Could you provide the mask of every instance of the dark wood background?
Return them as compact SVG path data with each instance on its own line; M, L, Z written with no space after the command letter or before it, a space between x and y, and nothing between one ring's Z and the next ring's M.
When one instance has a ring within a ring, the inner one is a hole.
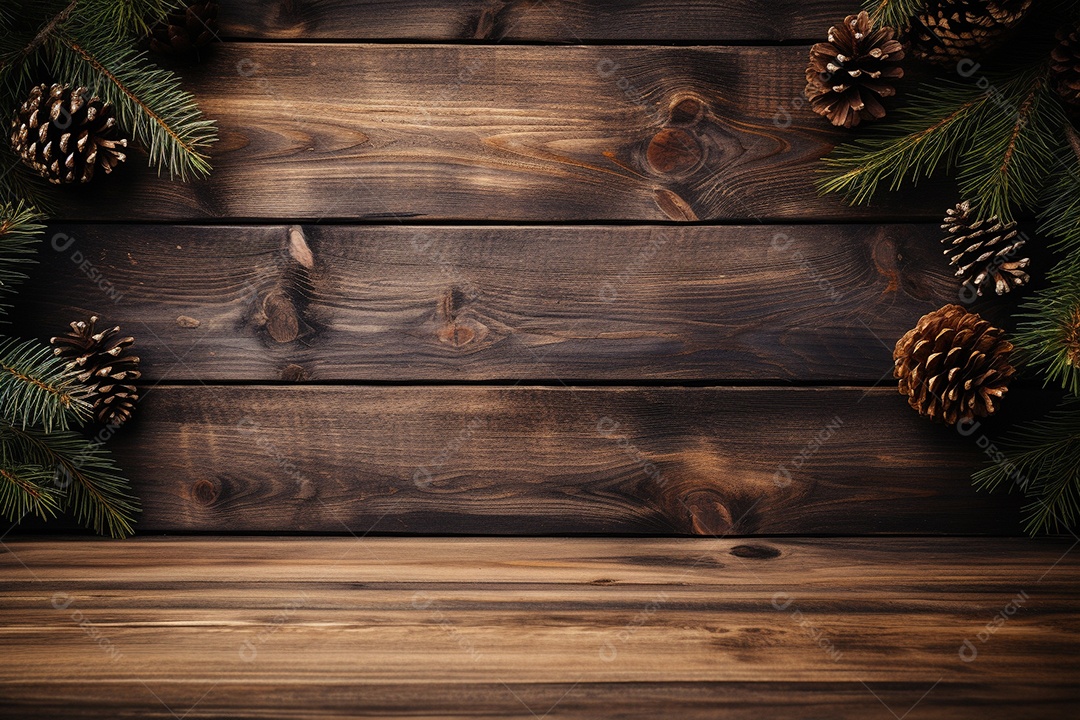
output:
M17 529L0 543L4 603L0 714L6 717L764 717L789 718L1067 717L1080 711L1076 682L1080 571L1071 536L1034 542L1021 537L1018 497L975 492L968 478L1006 425L991 419L969 435L919 419L894 388L891 346L923 314L959 297L938 244L937 219L955 194L942 182L854 209L814 191L820 157L844 136L807 110L801 96L808 46L854 8L825 2L316 0L224 0L220 43L182 76L221 130L209 181L175 184L132 162L90 189L63 195L16 329L44 338L91 311L136 337L146 376L138 420L108 440L144 504L134 541L95 541L61 523ZM1010 417L1030 416L1048 397L1031 388L1006 400Z

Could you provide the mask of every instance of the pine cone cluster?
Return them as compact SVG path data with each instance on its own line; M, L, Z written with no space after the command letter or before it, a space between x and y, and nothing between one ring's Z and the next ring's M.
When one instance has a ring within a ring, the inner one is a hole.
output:
M894 375L899 381L899 392L908 397L909 405L923 415L952 425L960 421L991 415L995 410L995 401L1004 395L1015 370L1008 362L1014 346L1004 338L1004 331L992 326L989 322L957 305L947 305L922 317L916 325L897 342L894 353Z
M140 378L139 358L126 353L135 340L131 337L122 337L118 326L98 332L95 327L99 317L91 316L89 322L79 321L71 323L72 331L60 337L51 338L55 355L67 361L67 368L76 372L79 381L90 386L92 407L94 418L98 423L116 427L130 419L139 396L136 387L130 383Z
M147 41L148 48L159 55L179 57L187 59L198 56L198 51L217 39L218 22L217 18L219 6L215 0L194 0L170 12L163 21L156 24L151 28Z
M950 262L956 269L955 276L976 289L977 296L981 296L985 287L992 286L997 295L1001 295L1027 283L1031 277L1023 270L1029 265L1029 259L1014 257L1027 240L1018 236L1015 221L1004 224L995 216L984 220L976 219L973 215L970 202L964 201L948 211L941 228L949 234L941 241L950 247L944 251Z
M119 138L112 106L96 97L87 97L87 88L55 84L50 87L42 84L33 88L29 97L19 109L11 125L10 145L25 164L53 184L84 183L91 181L98 166L107 174L127 157L120 149L127 147L127 140Z
M1051 53L1050 77L1053 88L1064 104L1074 124L1080 122L1080 27L1062 28L1057 35L1057 44Z
M805 94L815 112L829 119L833 125L849 128L857 126L861 121L883 118L886 110L878 99L894 95L896 90L889 82L903 77L903 70L897 63L904 58L904 47L895 39L893 30L888 27L874 28L866 11L845 18L842 24L830 28L827 42L815 44L811 49L809 65L807 69Z
M1032 0L928 0L912 20L905 34L912 53L917 58L944 65L952 64L962 59L979 57L1003 45L1030 8Z

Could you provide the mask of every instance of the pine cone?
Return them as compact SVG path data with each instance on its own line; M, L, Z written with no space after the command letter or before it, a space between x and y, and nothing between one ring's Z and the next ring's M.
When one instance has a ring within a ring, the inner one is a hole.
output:
M1029 258L1012 259L1027 240L1018 236L1015 221L1003 225L995 215L985 220L978 220L972 216L970 202L964 201L948 211L941 228L949 233L941 242L950 246L945 251L950 263L957 268L955 276L975 288L978 296L982 295L985 286L992 285L997 295L1001 295L1027 283L1031 277L1022 269L1029 265Z
M140 379L141 373L138 369L140 358L125 353L134 341L132 337L119 337L119 326L95 333L95 325L99 318L93 315L88 322L78 321L71 323L72 332L60 337L53 337L50 342L54 345L54 354L68 361L67 369L76 371L78 380L91 387L91 398L95 420L103 425L118 426L130 419L138 396L137 387L126 383Z
M195 0L170 12L163 21L156 23L151 29L146 43L150 50L161 55L188 58L197 56L199 50L217 39L218 23L218 3L214 0Z
M878 98L895 95L895 88L887 81L903 77L903 70L897 64L904 56L903 46L893 38L894 32L890 27L872 28L872 23L866 11L845 18L842 24L829 28L828 42L815 44L810 50L810 62L806 72L807 85L804 92L813 110L831 121L833 125L849 128L856 126L862 121L884 117L885 109Z
M27 101L23 103L11 125L11 146L25 164L54 184L90 182L98 165L107 174L127 156L117 148L127 147L127 140L118 138L112 106L95 97L87 98L87 89L82 87L72 89L67 85L53 84L50 88L43 84L33 88Z
M1015 370L1008 362L1013 346L1004 337L1004 332L975 314L957 305L947 305L922 317L915 327L897 342L894 353L894 376L899 379L899 392L908 397L909 405L921 414L951 425L959 421L991 415L995 410L994 399L1002 397Z
M913 55L917 58L944 65L952 64L964 58L977 58L1003 45L1012 30L1024 17L1033 0L928 0L912 20L905 34Z
M1051 85L1061 99L1074 124L1080 122L1080 26L1069 28L1062 28L1057 35L1058 45L1051 51L1051 64L1050 69Z

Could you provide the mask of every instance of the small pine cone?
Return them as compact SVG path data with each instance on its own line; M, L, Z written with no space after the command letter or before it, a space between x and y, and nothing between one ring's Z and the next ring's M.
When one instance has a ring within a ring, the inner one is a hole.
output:
M112 106L95 97L87 98L87 89L82 87L73 89L66 85L54 84L50 87L43 84L33 87L29 97L20 108L11 124L10 144L25 164L53 184L85 183L91 180L97 167L108 173L127 158L120 148L127 147L127 139L117 138L117 128Z
M828 42L815 44L810 50L810 60L806 73L807 84L804 92L813 111L829 119L833 125L849 128L857 126L861 121L883 118L886 110L878 98L895 95L895 89L889 81L903 77L903 69L897 64L904 56L904 49L900 42L894 39L894 31L888 27L873 29L871 20L865 11L845 18L842 24L829 28Z
M170 12L163 21L156 23L151 29L145 45L152 51L163 56L173 56L188 59L197 57L199 51L217 39L218 23L218 3L214 0L193 0Z
M941 241L949 246L944 253L956 270L955 276L976 289L977 296L982 296L985 286L993 286L996 294L1001 295L1027 283L1031 277L1023 270L1029 265L1029 258L1013 258L1027 240L1018 236L1015 222L1003 224L995 215L983 221L973 217L970 202L964 201L948 211L941 228L949 234Z
M1052 87L1061 99L1074 124L1080 122L1080 25L1070 28L1062 28L1057 35L1058 43L1051 53L1050 77Z
M67 360L67 369L77 373L78 380L90 387L94 418L100 424L118 427L131 418L138 396L137 388L129 383L140 378L139 358L125 353L134 341L132 337L121 337L119 326L97 332L95 327L98 317L92 316L88 322L78 321L71 323L72 331L63 336L51 338L55 355Z
M1014 346L1004 338L1004 331L992 326L989 322L957 305L947 305L922 317L916 325L897 342L894 353L894 376L899 379L899 392L908 397L909 405L921 414L951 425L959 421L991 415L995 410L994 399L1002 397L1015 370L1008 362Z
M905 35L913 55L920 59L943 65L949 65L965 58L978 58L1002 46L1008 39L1012 31L1024 17L1033 0L928 0L912 20Z

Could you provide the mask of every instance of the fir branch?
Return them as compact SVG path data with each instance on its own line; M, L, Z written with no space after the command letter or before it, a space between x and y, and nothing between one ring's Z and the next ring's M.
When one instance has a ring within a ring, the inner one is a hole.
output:
M1080 517L1080 400L1072 397L1042 420L1035 422L1013 433L1003 444L1003 452L1007 459L984 468L974 474L973 483L977 488L991 491L1003 487L1022 489L1031 502L1025 507L1026 528L1031 534L1074 526Z
M70 431L46 433L38 429L23 429L11 424L0 424L0 444L6 444L31 463L55 469L59 486L66 491L64 509L72 511L77 520L100 534L122 537L132 534L135 515L140 512L139 503L131 494L130 485L120 474L111 456L100 444L87 440L77 433Z
M886 25L897 29L905 27L909 20L925 7L925 0L865 0L863 8L872 18L875 26Z
M26 279L26 275L21 269L26 265L32 263L37 243L40 242L44 227L40 222L41 217L30 207L20 203L16 205L0 204L0 294L9 295L14 292L16 285ZM4 314L9 306L0 304L0 315Z
M1060 130L1063 117L1045 79L1045 66L1040 65L1009 76L988 76L985 90L972 83L945 82L924 88L888 127L871 130L866 137L837 147L825 162L832 175L819 182L820 191L842 193L854 204L867 202L883 185L892 190L931 175L942 166L957 170L962 195L972 201L981 217L996 215L1008 222L1016 209L1034 209L1045 184L1046 170L1061 161L1063 145Z
M1070 125L1065 125L1065 133L1071 153L1066 153L1061 162L1062 171L1051 173L1053 177L1045 189L1042 202L1043 208L1039 215L1040 221L1040 233L1054 239L1052 247L1071 255L1080 253L1080 137Z
M133 36L145 34L155 22L165 19L169 10L178 5L178 0L81 0L77 13L72 18L71 24L86 27L99 28L110 33L118 40L128 40Z
M1044 376L1046 384L1057 384L1075 395L1080 395L1080 256L1075 255L1059 263L1048 275L1051 284L1022 305L1018 316L1020 320L1013 341L1022 356L1030 366L1040 371Z
M50 349L35 341L6 340L0 343L0 413L5 421L23 428L40 425L48 433L55 429L64 430L71 424L84 420L91 414L87 400L88 389L78 382L73 374L66 370L66 364L62 359L55 357Z
M44 519L56 516L61 506L62 496L53 485L57 476L54 469L36 465L10 465L5 463L0 466L0 514L12 522L19 522L28 514L33 513Z
M124 44L111 43L90 37L85 40L69 35L59 37L52 63L53 71L70 82L91 88L93 93L114 105L120 122L147 150L150 164L184 180L191 176L204 177L211 171L207 150L216 139L216 129L213 121L204 119L191 94L182 90L178 78L171 72L154 66L146 60L145 55Z

